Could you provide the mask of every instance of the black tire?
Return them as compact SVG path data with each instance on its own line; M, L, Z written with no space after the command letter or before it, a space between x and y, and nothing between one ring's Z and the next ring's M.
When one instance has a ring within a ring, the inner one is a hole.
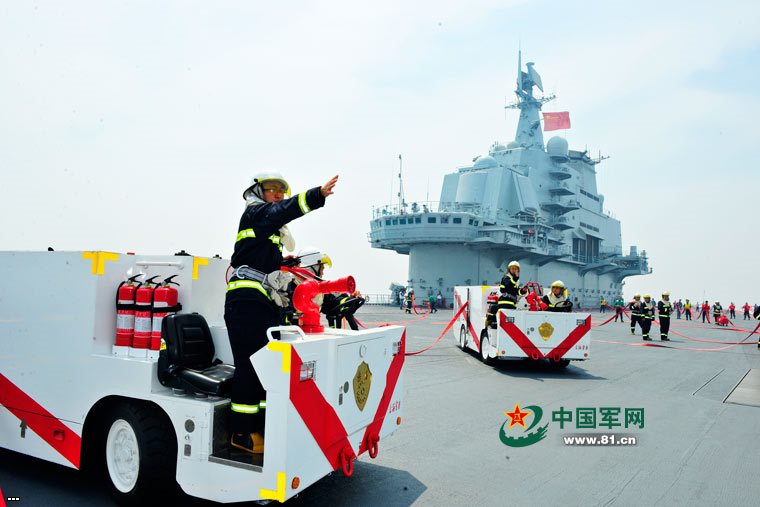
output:
M101 466L113 496L120 505L154 504L159 498L173 498L178 492L176 479L177 439L168 417L156 408L147 403L138 401L124 401L113 406L103 420L102 437L99 447Z
M493 365L493 358L486 355L490 348L490 340L487 329L485 329L481 332L480 343L480 357L482 362L487 365Z
M458 345L461 350L466 350L467 346L467 330L465 325L461 325Z

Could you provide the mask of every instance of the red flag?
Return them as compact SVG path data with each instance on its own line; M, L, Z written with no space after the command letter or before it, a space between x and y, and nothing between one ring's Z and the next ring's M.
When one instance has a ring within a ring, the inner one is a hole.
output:
M550 131L564 129L569 129L571 125L570 124L569 112L543 112L544 126L544 131Z

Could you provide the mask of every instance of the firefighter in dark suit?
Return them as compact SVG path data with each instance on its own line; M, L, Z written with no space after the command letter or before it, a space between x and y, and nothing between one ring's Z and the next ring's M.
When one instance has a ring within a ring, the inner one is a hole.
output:
M649 334L653 320L654 320L655 307L651 300L651 296L649 294L645 294L643 303L641 303L640 318L640 323L642 330L643 340L647 341L651 341Z
M549 294L543 296L542 300L547 306L547 311L554 312L571 312L572 310L573 302L569 301L565 293L565 285L560 279L551 284L551 288Z
M507 271L502 278L499 289L501 294L498 301L498 309L503 310L515 310L520 296L527 294L527 289L519 286L520 264L516 261L510 261Z
M638 323L641 327L641 307L642 303L640 293L635 293L632 301L627 305L631 312L631 324L630 326L631 330L631 334L635 334L635 328Z
M669 341L668 335L670 324L670 320L672 312L672 305L669 299L669 292L662 292L662 300L658 302L657 306L660 325L660 335L662 341Z
M332 194L338 177L334 177L320 187L315 187L290 198L290 185L278 172L268 172L257 175L243 194L247 204L240 221L231 263L234 272L227 285L224 316L235 365L231 394L231 446L255 454L264 453L264 411L266 407L266 393L257 376L249 357L268 343L266 329L279 325L281 318L281 310L289 305L286 292L293 275L280 271L283 261L283 246L292 251L295 245L286 224L324 205L326 197Z

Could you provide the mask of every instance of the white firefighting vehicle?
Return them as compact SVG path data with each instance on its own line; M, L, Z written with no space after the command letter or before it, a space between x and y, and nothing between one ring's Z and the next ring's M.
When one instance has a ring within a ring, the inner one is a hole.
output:
M559 367L566 367L570 361L583 361L589 358L590 332L591 322L590 315L586 313L569 313L538 311L531 311L524 298L519 301L516 310L499 310L496 315L495 327L486 327L486 314L490 298L493 302L498 298L499 290L498 286L456 286L454 290L454 310L455 314L466 304L452 330L460 348L464 350L470 349L480 354L481 360L488 365L495 359L504 360L520 359L539 360L547 359ZM540 286L533 284L533 290L540 292Z
M294 326L281 328L279 340L271 328L268 345L250 357L266 391L265 454L253 455L230 448L227 426L230 400L226 396L234 368L223 317L228 261L203 257L131 255L89 250L85 252L0 252L0 447L75 468L102 468L119 500L133 501L180 486L188 495L220 502L272 500L283 502L337 469L350 476L355 458L366 451L374 458L383 439L395 431L401 422L405 328L393 326L358 331L327 329L309 334ZM117 325L116 291L130 277L136 283L157 275L156 282L173 276L181 309L172 303L161 312L157 294L150 321L140 322L140 308L120 301ZM134 321L134 334L125 335ZM155 320L168 313L157 327ZM120 344L115 345L118 324ZM138 319L129 314L136 308Z

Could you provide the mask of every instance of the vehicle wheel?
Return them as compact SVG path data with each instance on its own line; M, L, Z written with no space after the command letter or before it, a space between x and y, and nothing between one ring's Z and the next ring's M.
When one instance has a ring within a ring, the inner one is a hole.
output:
M467 330L465 325L462 325L460 329L459 342L459 348L463 350L466 350L467 344Z
M106 474L110 484L112 493L119 503L133 505L141 503L153 503L158 498L173 496L176 492L176 473L177 439L168 419L154 408L144 403L138 402L134 403L124 402L115 406L105 419L104 433L105 437L102 450Z
M485 328L481 333L480 350L480 356L483 363L490 366L493 362L493 358L489 357L488 354L490 351L490 341L488 332Z
M570 360L566 359L561 359L560 361L556 362L557 361L552 361L551 363L554 368L559 369L563 369L565 368L570 364Z

